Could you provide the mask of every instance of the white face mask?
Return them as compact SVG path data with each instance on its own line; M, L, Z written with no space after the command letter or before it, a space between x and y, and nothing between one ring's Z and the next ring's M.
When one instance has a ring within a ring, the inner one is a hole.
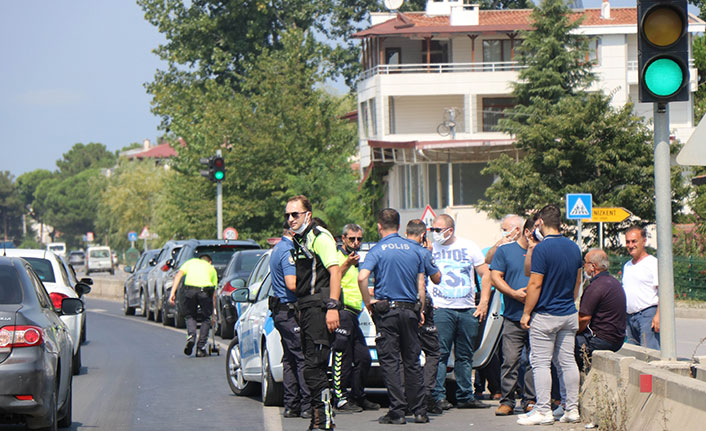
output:
M298 229L294 230L293 230L296 234L300 234L304 232L308 226L310 222L310 221L308 218Z
M448 229L445 230L440 232L432 232L432 241L437 244L441 245L449 239L444 234Z
M501 234L503 238L507 237L510 233L510 231L503 231L505 230L501 231Z
M544 237L540 231L539 227L536 227L534 231L534 235L537 240L541 242L544 238Z

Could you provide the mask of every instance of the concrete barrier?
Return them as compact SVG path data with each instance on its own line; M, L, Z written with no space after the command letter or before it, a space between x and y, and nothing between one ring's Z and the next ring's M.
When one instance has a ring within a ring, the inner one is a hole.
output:
M125 280L98 277L94 277L93 280L93 284L91 288L90 296L99 297L105 299L116 299L123 300L123 295Z
M585 376L580 395L580 407L583 421L596 423L601 430L642 430L649 431L706 429L706 381L691 377L693 363L684 360L671 362L659 360L659 352L635 346L628 345L618 352L594 351L591 371Z

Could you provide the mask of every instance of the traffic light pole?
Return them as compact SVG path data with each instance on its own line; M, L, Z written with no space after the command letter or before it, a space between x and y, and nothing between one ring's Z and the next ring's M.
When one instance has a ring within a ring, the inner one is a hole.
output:
M222 181L217 181L217 239L223 239L223 232L222 211L223 213L222 206ZM222 156L221 150L217 150L215 154L219 157L223 157Z
M669 116L668 103L654 103L654 166L656 209L657 246L658 270L660 330L661 360L676 360L676 341L674 301L672 237L670 152L669 135Z

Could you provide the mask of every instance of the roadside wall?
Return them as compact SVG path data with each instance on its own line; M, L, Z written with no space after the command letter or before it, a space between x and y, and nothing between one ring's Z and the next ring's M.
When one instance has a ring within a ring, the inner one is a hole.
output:
M125 280L123 279L118 279L98 277L93 278L93 284L91 287L91 291L88 295L107 299L116 299L123 300L123 292Z

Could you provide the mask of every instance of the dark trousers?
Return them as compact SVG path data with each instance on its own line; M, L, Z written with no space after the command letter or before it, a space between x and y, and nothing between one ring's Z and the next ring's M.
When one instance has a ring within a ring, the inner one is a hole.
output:
M476 395L480 395L485 391L486 385L490 395L501 394L501 376L502 354L502 349L497 348L492 355L490 360L485 367L475 370L474 387L474 391Z
M422 387L423 379L419 357L421 350L418 332L419 317L414 310L401 308L394 308L381 315L374 314L373 318L377 332L376 342L381 370L390 401L390 414L398 416L404 416L407 408L415 414L426 414ZM404 379L400 368L401 361L404 369Z
M524 348L529 349L529 332L521 328L520 323L505 319L503 323L502 336L502 346L503 360L501 368L501 388L502 398L500 403L514 408L515 404L515 397L518 387L522 385L522 407L526 407L529 401L535 402L536 398L534 387L533 373L529 362L524 371L524 384L520 385L520 380L519 376L522 362L522 353Z
M350 310L344 309L339 312L339 326L334 333L334 340L332 345L333 361L333 386L334 396L337 401L347 400L346 388L350 387L352 399L356 401L361 401L365 398L364 385L372 360L363 334L359 325L358 314Z
M425 363L423 369L423 391L426 402L433 402L432 392L436 384L436 379L440 355L440 348L437 327L433 326L433 320L431 325L424 324L418 331L421 345L421 349L424 353L425 357Z
M310 429L332 429L334 425L331 405L329 385L327 374L331 349L330 350L331 336L326 325L326 310L321 306L310 306L300 309L299 320L301 331L302 348L305 360L303 373L306 384L310 390L311 402L313 413Z
M304 380L304 365L305 361L301 343L301 336L299 324L296 322L295 311L285 307L279 309L273 316L274 325L280 335L283 349L283 356L282 360L283 370L284 407L296 411L305 411L311 409L311 401L309 389Z
M204 349L208 341L208 334L210 327L210 322L213 311L213 297L214 289L210 288L202 289L190 287L185 287L183 298L184 311L187 328L187 334L190 336L196 336L197 324L197 316L200 314L202 318L197 345L197 349Z
M576 335L575 350L575 356L579 370L587 372L590 370L590 359L594 350L609 350L614 352L620 349L624 343L623 340L616 342L611 342L596 336L588 329L583 332Z

